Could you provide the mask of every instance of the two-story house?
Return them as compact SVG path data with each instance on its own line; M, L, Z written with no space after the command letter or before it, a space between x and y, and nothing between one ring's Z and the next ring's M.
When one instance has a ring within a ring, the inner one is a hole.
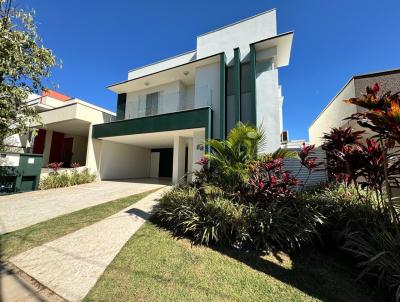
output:
M278 68L289 64L293 32L277 34L275 9L198 36L196 49L186 53L129 71L127 80L111 85L109 89L117 94L117 121L93 126L88 149L88 166L97 171L100 179L114 179L152 177L163 177L172 178L173 183L180 181L186 172L190 173L199 167L195 164L206 151L202 144L208 138L223 139L232 127L239 121L263 127L268 142L260 152L272 152L279 148L281 144L283 98L278 80Z

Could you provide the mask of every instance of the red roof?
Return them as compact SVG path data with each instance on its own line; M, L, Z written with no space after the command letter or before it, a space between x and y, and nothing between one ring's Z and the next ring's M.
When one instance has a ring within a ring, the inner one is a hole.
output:
M70 97L60 93L53 90L47 89L49 90L43 90L42 92L42 96L49 96L58 100L62 101L66 101L72 98Z

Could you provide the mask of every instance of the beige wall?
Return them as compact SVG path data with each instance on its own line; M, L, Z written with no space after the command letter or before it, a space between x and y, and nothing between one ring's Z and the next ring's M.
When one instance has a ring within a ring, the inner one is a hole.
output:
M310 144L314 144L319 147L323 142L322 137L324 134L330 132L331 128L344 126L347 122L343 120L348 117L352 114L357 112L357 106L349 104L344 103L343 100L348 99L355 96L354 80L351 80L347 86L342 90L320 114L319 116L313 123L309 128L309 138Z
M120 143L106 141L102 141L101 145L99 171L99 175L101 179L117 179L140 178L149 177L150 169L150 158L151 150Z

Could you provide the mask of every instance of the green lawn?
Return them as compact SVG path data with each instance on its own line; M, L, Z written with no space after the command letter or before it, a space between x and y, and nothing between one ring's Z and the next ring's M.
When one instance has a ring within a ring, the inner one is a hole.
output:
M287 255L263 256L253 252L244 252L229 250L218 251L205 247L193 246L186 240L176 240L167 231L160 229L148 221L128 242L109 266L84 301L321 301L371 301L368 290L354 281L354 274L334 259L326 255L312 253L305 255L301 261L291 259Z
M133 195L87 208L51 219L28 227L26 228L9 233L0 236L2 257L6 259L37 246L51 241L99 221L120 211L158 189L142 193Z

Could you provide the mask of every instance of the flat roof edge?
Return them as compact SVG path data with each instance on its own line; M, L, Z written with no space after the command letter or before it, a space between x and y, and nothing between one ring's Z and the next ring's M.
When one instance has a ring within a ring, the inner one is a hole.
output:
M245 18L224 26L218 28L207 32L203 34L198 35L197 38L200 37L216 32L232 26L242 23L260 16L271 12L276 11L276 8L272 8L272 9L265 11L262 12L252 16Z
M185 53L178 54L174 56L163 59L162 59L158 61L141 66L136 68L131 68L133 69L128 70L128 73L148 67L154 65L174 59L182 56L187 55L191 53L196 53L196 50L190 50L192 51L183 52Z
M288 35L294 35L294 31L290 31L288 32L287 32L280 34L264 39L251 43L250 45L253 45L264 42L271 40L277 39Z

